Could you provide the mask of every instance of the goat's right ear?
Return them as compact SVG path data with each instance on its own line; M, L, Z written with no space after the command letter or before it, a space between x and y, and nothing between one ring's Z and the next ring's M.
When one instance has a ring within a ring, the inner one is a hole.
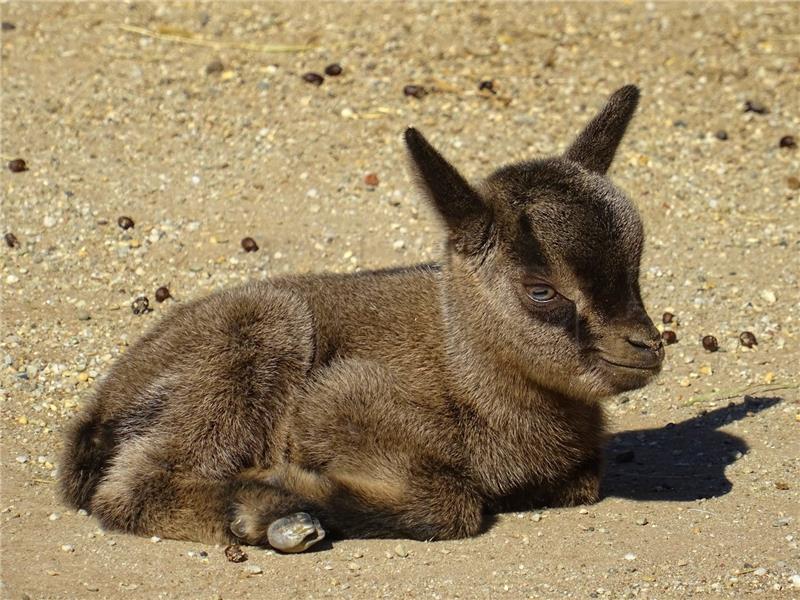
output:
M492 216L490 210L479 194L462 176L437 150L433 148L420 132L412 127L405 130L405 139L417 178L432 203L445 222L450 233L450 240L458 251L471 254L483 245Z

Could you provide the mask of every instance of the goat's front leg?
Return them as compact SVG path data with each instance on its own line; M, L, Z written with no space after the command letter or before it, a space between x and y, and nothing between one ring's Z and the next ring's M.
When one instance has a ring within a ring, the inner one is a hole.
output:
M439 472L435 478L423 477L402 482L394 482L353 474L335 474L319 475L292 465L261 471L251 470L243 475L232 498L229 514L231 532L244 543L256 545L269 545L283 552L301 552L323 539L327 530L338 538L408 538L420 540L461 538L479 533L483 524L483 507L481 499L455 473Z

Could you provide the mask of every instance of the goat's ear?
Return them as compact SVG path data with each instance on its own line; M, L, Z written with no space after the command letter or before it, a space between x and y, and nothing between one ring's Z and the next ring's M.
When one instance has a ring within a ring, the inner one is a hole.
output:
M565 153L565 158L576 162L590 170L604 175L612 163L616 150L637 107L639 96L639 89L633 85L627 85L613 93L604 107L583 130Z
M479 194L447 160L435 149L429 143L419 131L409 127L405 132L405 140L417 179L432 203L445 222L450 233L450 239L458 251L472 253L482 246L491 220L491 211Z

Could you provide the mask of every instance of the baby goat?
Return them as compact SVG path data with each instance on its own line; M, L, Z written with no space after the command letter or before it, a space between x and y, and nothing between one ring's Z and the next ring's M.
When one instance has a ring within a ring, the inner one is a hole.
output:
M447 241L441 262L359 274L298 276L251 283L178 306L121 357L69 429L61 465L60 487L68 504L90 510L107 528L141 534L209 542L266 544L285 552L303 551L329 532L342 537L408 537L421 540L457 538L479 534L488 512L591 503L598 499L604 437L602 398L644 386L659 370L664 356L660 338L643 306L638 279L644 232L635 206L604 176L638 103L638 88L627 85L616 92L562 156L505 166L474 187L413 128L404 135L419 182L447 228Z

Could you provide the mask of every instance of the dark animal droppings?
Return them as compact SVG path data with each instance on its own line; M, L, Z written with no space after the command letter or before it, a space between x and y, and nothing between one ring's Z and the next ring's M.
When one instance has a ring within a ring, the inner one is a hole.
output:
M329 76L340 76L343 71L341 65L337 63L333 63L325 67L324 73Z
M744 112L752 112L763 115L769 112L768 108L763 104L756 101L746 100Z
M727 132L723 130L719 130L714 134L717 139L723 141L727 140L728 136Z
M248 558L247 554L243 551L239 545L229 545L224 549L224 553L228 561L236 563L240 563L246 561Z
M635 458L635 454L633 450L628 450L617 453L614 458L615 462L620 464L633 462L634 458Z
M124 230L126 230L134 227L134 221L130 217L124 216L120 216L117 221L118 225Z
M746 331L740 334L739 339L741 345L746 347L751 348L757 344L757 340L755 336L752 332Z
M223 63L219 60L215 60L206 66L205 71L208 75L221 73L225 68Z
M6 233L4 237L6 245L11 248L19 247L19 242L17 238L14 234L9 232L10 233Z
M672 345L678 341L677 336L675 332L670 330L665 330L667 331L662 332L661 337L665 345Z
M8 167L10 171L15 173L27 171L28 169L26 162L22 159L14 159L8 162Z
M139 296L132 302L131 307L132 311L135 315L139 315L144 314L150 311L148 298L145 296Z
M668 324L672 323L674 318L674 314L670 312L664 312L662 316L662 323L664 324Z
M712 335L707 335L702 338L702 344L705 350L709 352L715 352L719 349L719 345L717 339Z
M315 85L320 86L324 81L323 76L317 73L313 72L308 72L303 75L302 78L305 82Z
M791 135L787 135L782 137L779 141L779 148L788 148L792 149L797 147L796 139Z
M417 85L407 85L403 88L403 92L405 96L416 97L414 98L420 99L425 96L427 92L424 87Z
M246 237L241 240L241 245L245 252L256 252L259 248L257 244L253 238L249 237Z
M170 291L167 287L163 286L157 289L155 293L155 298L158 303L161 303L171 297Z
M11 31L16 29L16 25L13 23L5 21L3 21L2 24L2 31Z
M491 80L484 80L479 83L478 89L481 91L485 90L495 94L497 93L494 87L494 82Z
M366 185L372 187L376 187L379 183L379 179L376 173L368 173L364 179Z

